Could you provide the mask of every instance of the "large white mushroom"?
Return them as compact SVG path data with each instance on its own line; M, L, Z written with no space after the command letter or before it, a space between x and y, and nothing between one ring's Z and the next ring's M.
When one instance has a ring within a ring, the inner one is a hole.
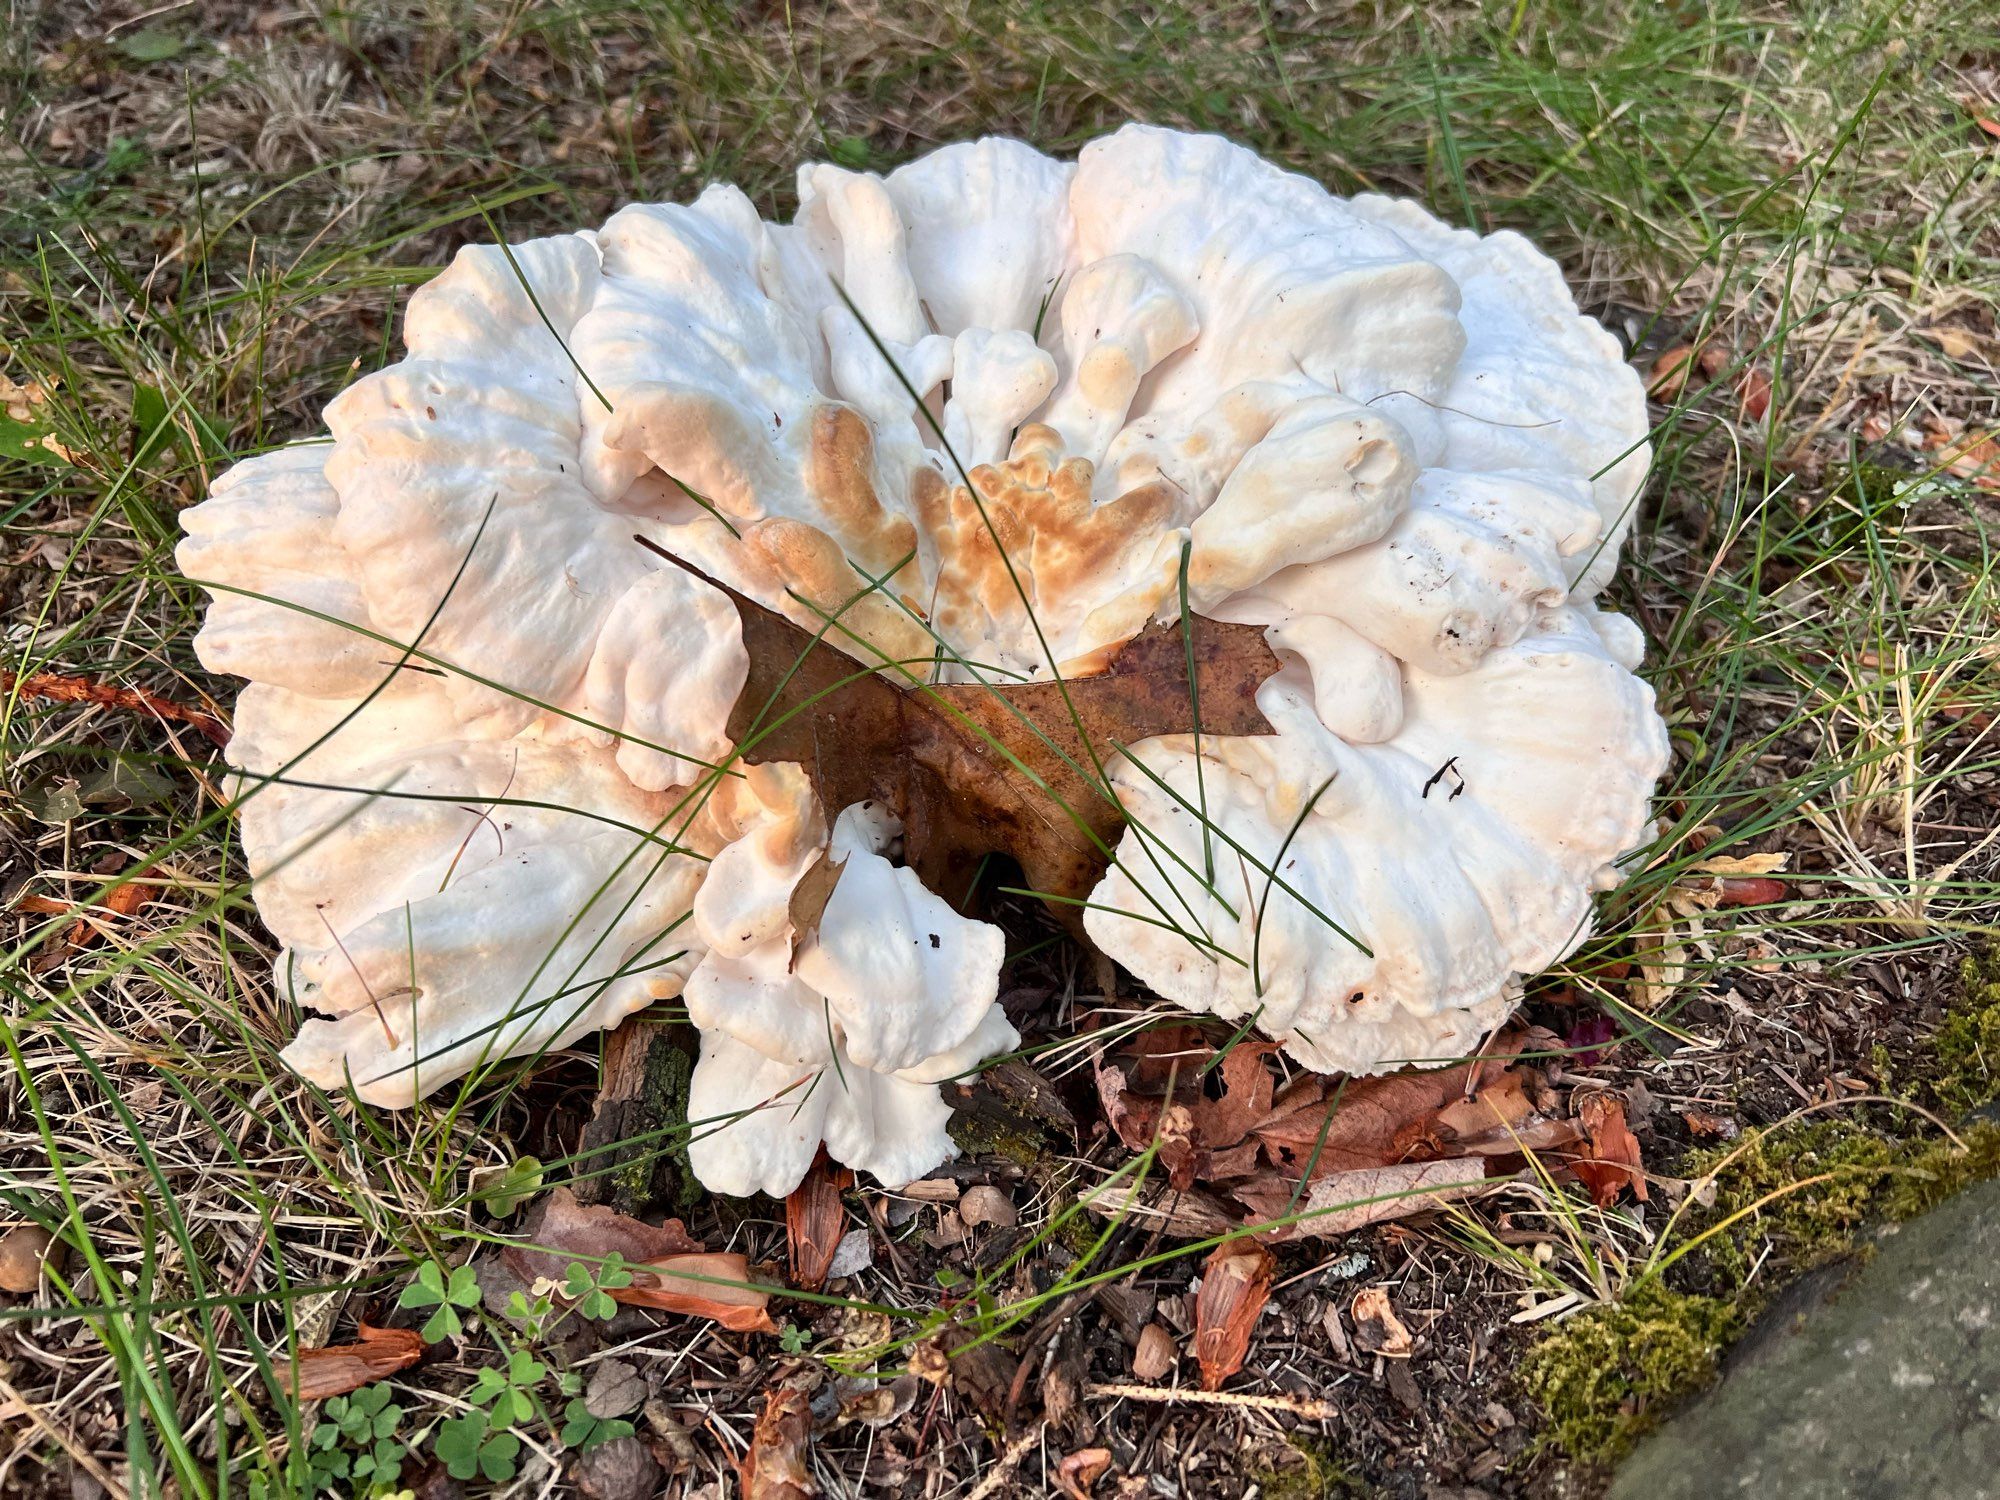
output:
M1452 231L1411 203L1335 197L1219 138L1129 126L1063 163L1004 139L947 147L887 176L805 167L792 224L767 223L735 188L621 210L598 232L466 250L410 303L403 362L355 382L327 410L332 439L247 459L187 516L180 562L215 595L196 649L209 668L246 677L230 754L244 781L243 840L285 993L313 1011L286 1058L316 1082L396 1106L497 1059L537 1054L677 994L704 1037L690 1105L694 1169L716 1190L786 1192L818 1149L898 1183L951 1153L937 1084L1016 1044L994 1000L1002 944L892 861L898 810L822 807L806 767L742 764L727 728L750 669L735 605L664 552L907 682L1043 681L1096 671L1129 637L1184 608L1263 632L1283 666L1254 690L1269 735L1172 734L1100 749L1128 825L1083 917L1090 938L1165 998L1258 1026L1310 1067L1368 1073L1463 1052L1588 931L1591 898L1641 836L1667 749L1629 623L1599 610L1648 460L1643 393L1610 334L1579 315L1557 269L1517 235Z

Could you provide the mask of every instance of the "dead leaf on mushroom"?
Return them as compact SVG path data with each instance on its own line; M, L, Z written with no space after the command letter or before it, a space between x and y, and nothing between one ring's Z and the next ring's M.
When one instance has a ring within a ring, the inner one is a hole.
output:
M1116 650L1100 671L1063 682L930 685L857 670L857 659L641 538L642 544L726 593L739 612L750 669L727 729L748 764L793 760L806 766L824 806L836 809L871 800L884 803L903 822L906 862L930 889L956 902L987 854L1002 853L1018 862L1029 888L1081 899L1100 877L1123 818L1084 772L1122 744L1195 729L1192 701L1199 697L1201 731L1217 735L1268 734L1271 728L1254 702L1257 689L1279 666L1260 628L1191 616L1192 651L1180 623L1151 625ZM1076 924L1080 907L1051 903L1058 918ZM1190 655L1195 665L1194 694L1188 676Z
M1274 1256L1253 1240L1245 1238L1226 1242L1215 1249L1203 1264L1202 1284L1196 1298L1194 1352L1200 1365L1202 1389L1214 1391L1240 1369L1247 1355L1252 1329L1269 1298L1275 1263Z
M357 1342L297 1351L296 1370L290 1362L274 1358L273 1368L280 1387L297 1400L318 1400L343 1395L415 1364L423 1355L425 1343L416 1330L374 1327L363 1322Z
M805 1460L813 1427L810 1400L806 1392L788 1387L771 1391L753 1428L752 1439L739 1468L743 1500L808 1500L820 1494Z

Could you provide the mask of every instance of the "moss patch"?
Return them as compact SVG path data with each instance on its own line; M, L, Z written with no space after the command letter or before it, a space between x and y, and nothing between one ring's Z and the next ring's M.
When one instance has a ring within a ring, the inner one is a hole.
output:
M1984 1108L2000 1098L2000 955L1992 953L1965 959L1961 967L1961 995L1935 1036L1936 1076L1929 1081L1929 1088L1938 1105L1956 1114Z
M1274 1467L1253 1469L1250 1476L1264 1500L1357 1500L1373 1491L1337 1459L1330 1444L1306 1438L1294 1437L1287 1439L1288 1451Z
M1596 1465L1613 1461L1675 1405L1713 1383L1721 1354L1741 1328L1741 1310L1730 1300L1678 1293L1655 1281L1644 1284L1622 1301L1598 1306L1562 1321L1531 1351L1521 1370L1522 1385L1549 1415L1546 1439L1580 1462Z
M1897 1145L1846 1120L1808 1119L1769 1131L1750 1143L1694 1154L1683 1170L1695 1179L1717 1171L1713 1206L1690 1217L1689 1237L1708 1235L1697 1253L1724 1292L1741 1294L1756 1263L1768 1254L1787 1271L1805 1271L1851 1251L1857 1230L1868 1220L1885 1179L1895 1170Z

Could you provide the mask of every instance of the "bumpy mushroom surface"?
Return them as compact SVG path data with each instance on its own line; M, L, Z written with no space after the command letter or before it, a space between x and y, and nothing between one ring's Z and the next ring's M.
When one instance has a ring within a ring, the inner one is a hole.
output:
M677 994L704 1035L690 1106L695 1171L720 1191L786 1191L819 1146L893 1183L949 1155L938 1085L1016 1042L995 1003L1000 935L951 911L893 859L896 810L820 808L797 767L743 767L725 729L748 668L734 604L634 542L639 536L856 656L930 682L1043 680L1092 672L1127 638L1183 608L1261 628L1285 666L1256 692L1270 736L1171 735L1100 749L1129 824L1084 917L1091 938L1164 997L1257 1025L1310 1067L1368 1072L1465 1051L1510 1008L1520 980L1573 949L1619 856L1640 840L1667 745L1638 666L1638 631L1592 602L1613 571L1648 458L1643 393L1610 334L1579 314L1555 266L1516 235L1452 231L1411 203L1339 198L1218 138L1129 126L1063 163L1003 139L947 147L885 176L805 167L791 224L767 223L734 187L619 211L600 231L466 251L410 301L404 361L356 382L328 407L330 438L247 459L187 515L181 565L215 594L196 649L209 668L246 677L230 754L244 785L243 840L285 993L313 1011L286 1058L314 1081L395 1106L502 1057L531 1056Z

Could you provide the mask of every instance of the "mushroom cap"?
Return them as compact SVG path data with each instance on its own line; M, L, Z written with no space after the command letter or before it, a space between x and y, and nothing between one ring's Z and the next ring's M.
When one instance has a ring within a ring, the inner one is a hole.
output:
M232 744L256 900L282 945L280 987L317 1011L286 1055L308 1077L392 1105L505 1056L532 1056L681 989L703 1036L691 1157L711 1187L782 1191L818 1147L895 1182L948 1154L937 1082L1014 1043L994 997L999 934L950 911L895 862L884 810L820 808L801 767L736 765L726 728L749 666L729 598L638 545L639 537L866 661L962 682L1090 672L1141 628L1182 608L1262 627L1285 667L1257 693L1271 736L1151 738L1109 759L1130 824L1085 920L1097 943L1173 1001L1259 1024L1310 1065L1365 1071L1464 1049L1588 929L1590 897L1642 834L1665 737L1637 667L1639 632L1592 602L1613 571L1647 461L1644 394L1610 334L1579 314L1557 268L1518 236L1450 230L1413 203L1338 197L1219 138L1130 125L1062 163L1004 139L949 146L885 176L806 166L792 223L766 223L735 187L620 210L598 232L466 249L409 303L404 361L354 382L327 409L330 439L247 458L186 515L180 562L215 595L195 649L208 667L246 677Z

